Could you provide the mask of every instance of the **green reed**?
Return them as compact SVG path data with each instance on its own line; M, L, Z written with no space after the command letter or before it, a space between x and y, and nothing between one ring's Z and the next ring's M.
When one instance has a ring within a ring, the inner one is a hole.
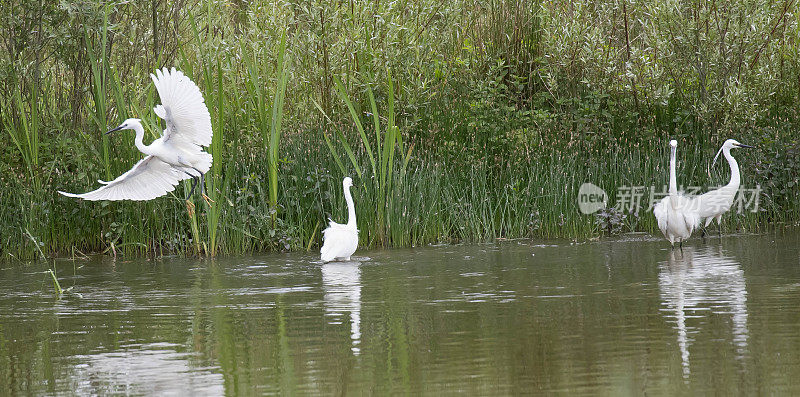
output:
M359 178L374 199L376 219L373 230L366 234L381 246L387 246L391 242L387 239L391 226L387 219L387 212L391 211L396 193L393 189L393 178L398 174L397 184L401 186L413 149L404 150L403 139L395 120L395 89L390 73L387 73L386 88L386 102L385 125L381 127L381 118L373 89L367 84L367 95L369 102L374 139L373 143L364 126L362 118L348 94L347 90L338 78L334 78L337 94L347 108L357 132L363 149L370 166L371 173L367 174L360 167L355 154L342 131L337 130L338 142L344 149ZM326 143L342 172L346 174L339 155L325 134ZM326 114L318 102L314 103L320 112ZM396 173L395 166L399 161L400 169ZM400 160L394 159L397 152ZM331 118L325 115L328 120Z
M277 86L273 101L270 122L268 150L269 178L269 196L270 206L277 212L278 198L278 164L280 159L279 148L284 111L285 95L287 83L289 76L290 61L286 58L286 33L284 32L281 37L278 52L277 68L278 80Z
M35 185L38 179L36 172L39 165L39 157L40 148L39 135L40 117L39 110L40 102L38 89L33 87L30 100L26 102L22 98L21 87L14 91L12 99L1 104L0 117L4 129L8 134L24 161L28 174Z

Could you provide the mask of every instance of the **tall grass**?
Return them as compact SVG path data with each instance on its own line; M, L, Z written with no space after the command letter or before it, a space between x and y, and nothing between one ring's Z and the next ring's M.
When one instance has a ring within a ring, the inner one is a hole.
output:
M371 87L367 84L367 94L369 102L374 139L373 144L362 122L362 117L356 109L341 81L337 78L334 79L337 93L347 108L360 138L363 149L369 162L371 173L367 174L363 172L350 145L342 132L338 131L337 136L358 176L375 200L375 212L377 216L370 237L381 246L386 246L390 243L387 238L391 224L388 220L386 214L391 209L396 192L393 188L393 177L398 173L398 184L402 184L411 155L412 149L404 151L403 139L395 120L395 91L390 72L387 75L386 87L387 99L387 107L385 117L385 126L381 128L381 119L374 93ZM401 169L395 173L395 152L399 152ZM334 146L330 142L326 136L326 140L334 158L340 158ZM315 102L318 109L325 114L321 106ZM341 172L346 173L340 162ZM375 153L372 149L374 143Z
M228 179L223 172L223 162L218 160L213 162L210 171L212 175L206 180L207 189L209 196L213 202L219 201L219 205L213 205L208 208L206 213L207 219L208 246L206 252L212 256L217 255L218 245L218 235L220 219L222 214L223 192ZM216 89L212 91L213 95L209 96L210 102L216 104L214 113L212 113L212 127L214 132L208 152L222 161L224 157L224 128L225 102L224 83L221 62L217 60L215 77L211 80L212 66L205 67L206 83L216 82Z
M285 95L290 66L286 57L286 33L284 32L281 37L278 50L277 67L276 72L278 76L277 86L273 101L270 123L268 150L269 176L269 198L271 207L277 210L278 190L278 164L280 159L279 152L279 147L284 109Z
M103 23L101 27L99 40L95 42L84 28L84 37L87 44L87 51L91 67L91 92L94 106L90 115L95 127L100 131L105 131L109 130L107 121L108 109L106 93L110 91L115 93L121 91L116 87L116 81L110 67L107 51L107 33L108 29L107 16L107 7L103 7ZM101 136L102 142L102 155L105 172L105 180L109 181L113 179L111 164L111 158L108 135L104 134ZM95 52L95 47L100 50L99 57Z
M16 88L10 101L2 101L2 109L0 109L0 115L4 129L8 134L23 160L29 176L35 187L39 185L41 178L38 174L40 144L39 139L39 116L40 97L37 87L33 87L30 100L23 102L21 88Z

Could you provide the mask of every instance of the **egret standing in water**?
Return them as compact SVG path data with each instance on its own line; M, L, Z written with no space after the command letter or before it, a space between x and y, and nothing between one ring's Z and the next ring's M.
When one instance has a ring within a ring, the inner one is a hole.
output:
M696 227L699 223L700 219L692 206L693 203L691 199L678 193L676 177L676 162L677 140L670 140L670 144L669 195L654 205L653 212L657 220L658 226L667 240L669 240L674 249L674 242L679 242L681 248L683 241L689 238Z
M730 150L734 148L754 148L751 146L742 144L733 139L728 139L724 143L716 155L712 163L712 168L721 152L728 162L730 167L731 175L729 183L721 188L710 191L695 198L695 207L699 216L705 220L704 228L709 226L713 220L717 221L719 233L721 237L721 218L723 214L729 210L733 203L734 198L739 188L741 180L740 172L738 164L735 158L731 155Z
M58 191L64 196L81 198L89 201L107 200L150 200L172 191L181 180L193 178L191 196L199 180L202 196L207 203L211 201L205 193L204 177L212 165L212 155L203 151L203 147L211 144L213 134L210 115L198 86L180 71L165 68L150 75L163 103L153 109L158 116L166 121L166 128L160 138L147 145L143 143L144 130L139 118L130 118L105 134L127 129L135 130L135 147L146 156L125 173L110 182L97 181L104 185L98 189L84 194L74 194Z
M343 186L344 194L348 209L348 224L339 224L330 220L329 227L323 231L323 245L321 249L321 258L323 262L329 262L337 259L349 261L352 254L356 251L358 244L358 232L356 220L356 216L353 199L350 192L353 180L349 177L345 177L343 181Z

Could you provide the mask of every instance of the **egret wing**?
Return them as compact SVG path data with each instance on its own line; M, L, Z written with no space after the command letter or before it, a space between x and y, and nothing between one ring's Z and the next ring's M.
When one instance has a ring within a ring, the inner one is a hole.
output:
M108 200L112 201L121 200L132 200L137 201L154 199L174 190L179 181L190 177L186 174L173 168L169 165L156 157L151 155L146 157L135 164L133 168L96 190L82 194L75 194L58 191L64 196L80 198L91 201Z
M681 195L679 198L680 208L682 209L681 213L687 232L691 235L701 222L702 218L698 212L698 201L697 197L689 197Z
M736 193L736 189L729 189L727 186L719 189L713 190L696 197L696 204L698 215L703 218L713 217L728 211L733 203L734 198Z
M690 236L697 227L700 222L700 220L696 213L684 212L682 215L686 230Z
M329 261L341 256L350 244L352 238L353 230L345 225L340 224L330 221L330 226L323 231L323 245L320 250L321 256L323 261Z
M190 150L210 145L212 141L212 128L210 115L201 92L197 85L181 72L173 68L169 70L165 68L150 75L159 94L162 104L155 107L154 111L158 116L166 121L166 128L163 134L163 142Z
M668 219L668 215L667 210L669 197L666 197L659 202L654 205L653 212L658 224L659 229L661 230L665 237L667 237Z

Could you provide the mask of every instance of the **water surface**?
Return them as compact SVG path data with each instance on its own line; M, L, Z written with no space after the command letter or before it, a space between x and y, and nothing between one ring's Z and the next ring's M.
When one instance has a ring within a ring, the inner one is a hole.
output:
M648 394L800 394L800 233L758 236L732 236L692 242L673 252L662 239L639 235L587 243L519 241L485 244L358 252L353 262L321 264L315 254L285 254L205 260L175 258L62 260L55 262L62 285L73 289L58 300L45 264L0 263L0 394L247 394L453 394L457 392L486 395L547 393L635 395Z

